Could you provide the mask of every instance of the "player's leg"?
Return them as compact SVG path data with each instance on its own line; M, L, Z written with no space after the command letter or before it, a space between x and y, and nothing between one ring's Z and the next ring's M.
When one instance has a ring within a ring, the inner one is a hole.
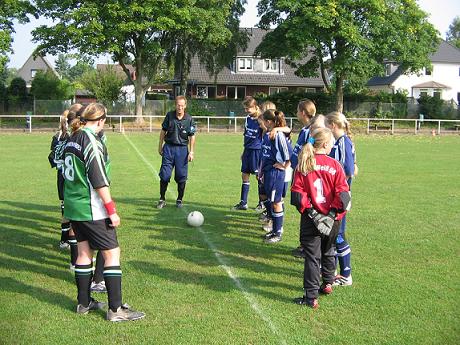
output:
M250 188L250 178L251 168L250 170L251 159L250 155L251 153L249 149L244 149L241 158L241 172L242 182L240 194L240 202L235 205L232 209L239 210L247 210L248 208L247 201Z
M72 271L75 267L78 256L78 248L77 241L75 233L73 229L73 225L71 222L71 227L68 233L69 233L68 238L68 242L70 246L70 268Z
M57 170L57 184L58 194L60 202L61 214L62 217L61 222L61 238L59 243L59 247L62 249L66 249L70 247L67 241L68 239L70 227L70 221L63 217L64 213L64 179L62 174L60 170Z
M346 239L345 235L346 225L346 217L344 217L341 224L338 236L337 235L336 245L338 262L340 270L339 274L336 278L334 285L339 286L347 286L352 285L351 266L351 249L349 244Z
M318 308L318 300L320 284L320 269L321 247L321 238L319 233L314 225L312 220L305 214L301 216L300 234L301 232L301 243L305 250L304 277L303 282L304 292L304 296L294 300L295 303L309 306L313 308Z
M335 258L336 252L335 244L337 236L339 231L340 225L340 221L335 221L333 227L329 236L321 236L321 270L323 282L319 291L325 294L329 294L332 293L332 286L334 282L335 278L336 262Z
M183 199L185 191L186 183L188 175L188 150L186 146L179 146L175 148L174 167L175 165L175 180L177 184L178 192L178 196L176 202L176 207L181 208L183 205Z
M93 279L91 285L91 292L103 293L108 291L107 290L105 284L103 273L105 263L104 258L101 251L99 250L96 257L96 264L94 272Z
M174 161L173 151L171 145L165 144L163 148L162 162L159 174L160 180L160 200L158 201L157 208L162 209L166 204L166 197L165 197L168 185L171 177Z
M284 215L283 198L282 198L284 187L284 171L276 169L272 169L269 173L270 177L273 181L271 185L271 192L269 196L272 204L272 221L273 223L272 236L266 239L266 243L275 243L280 241L282 236L284 219Z

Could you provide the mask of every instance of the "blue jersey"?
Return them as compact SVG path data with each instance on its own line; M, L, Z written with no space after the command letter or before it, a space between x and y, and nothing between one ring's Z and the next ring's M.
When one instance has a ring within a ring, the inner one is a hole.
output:
M279 163L283 164L290 159L290 155L292 154L292 147L289 141L286 137L284 133L277 132L276 136L274 140L270 140L269 133L266 133L263 138L262 145L262 161L261 165L264 172L268 171L273 168L273 164Z
M344 135L337 139L329 155L331 157L337 160L341 164L344 169L346 176L351 176L350 177L354 175L355 155L355 151L354 144L348 136Z
M306 126L301 129L295 147L293 148L293 152L290 158L291 164L292 169L296 170L295 169L298 163L298 156L300 153L303 147L307 142L309 138L310 134L310 130L309 126Z
M245 121L245 126L243 136L244 134L244 148L249 149L261 149L262 145L262 137L263 131L259 124L257 118L252 117L248 114Z

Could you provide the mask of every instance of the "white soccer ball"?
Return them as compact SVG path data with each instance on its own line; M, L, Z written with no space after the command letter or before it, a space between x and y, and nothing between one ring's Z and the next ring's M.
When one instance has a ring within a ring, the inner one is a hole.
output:
M196 227L200 227L204 222L204 217L202 213L198 211L193 211L189 213L187 217L187 221L190 226Z

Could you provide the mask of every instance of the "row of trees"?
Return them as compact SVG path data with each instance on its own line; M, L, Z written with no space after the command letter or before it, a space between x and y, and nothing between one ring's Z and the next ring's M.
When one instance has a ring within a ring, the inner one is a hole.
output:
M243 12L244 0L195 1L179 0L160 1L152 0L134 0L130 1L110 0L62 1L36 0L31 13L53 19L54 25L40 27L33 31L34 41L40 43L36 52L58 54L75 50L84 55L93 56L107 53L122 66L127 79L135 85L136 113L141 120L142 112L141 100L146 91L153 83L161 82L170 77L170 66L172 66L183 90L192 57L196 54L211 75L215 76L235 56L237 49L245 46L248 39L244 30L239 30L239 19ZM256 52L263 57L286 57L300 76L314 76L319 70L329 92L336 94L336 110L343 110L343 88L348 84L361 84L371 76L384 73L383 64L384 60L396 61L409 73L430 65L429 54L435 51L439 42L438 33L427 20L427 14L422 11L414 0L369 0L365 1L345 0L260 0L258 6L261 28L276 27L268 33ZM127 67L128 62L135 67L135 79ZM19 0L9 0L8 3L24 3Z

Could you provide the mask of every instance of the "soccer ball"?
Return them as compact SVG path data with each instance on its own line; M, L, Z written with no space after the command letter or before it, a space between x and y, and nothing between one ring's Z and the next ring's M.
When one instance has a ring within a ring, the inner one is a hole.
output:
M190 212L187 217L187 221L189 225L195 227L199 227L203 224L204 220L204 217L202 213L198 211L192 211L194 212Z

